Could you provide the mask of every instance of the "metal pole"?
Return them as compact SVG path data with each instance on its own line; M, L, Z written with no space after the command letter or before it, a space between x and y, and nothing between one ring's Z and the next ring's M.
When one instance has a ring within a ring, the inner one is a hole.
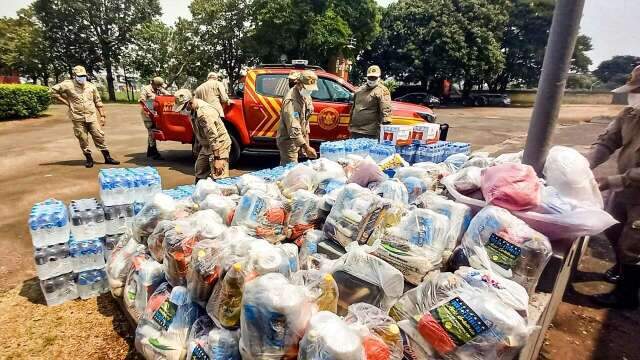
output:
M550 140L554 130L563 96L571 60L576 41L585 0L556 0L555 8L544 59L543 66L532 116L529 127L524 153L523 162L532 166L540 176L542 172L549 147Z

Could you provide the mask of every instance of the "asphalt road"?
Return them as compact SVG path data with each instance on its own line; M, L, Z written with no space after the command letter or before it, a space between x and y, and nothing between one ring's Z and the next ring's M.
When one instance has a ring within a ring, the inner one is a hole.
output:
M97 172L106 165L101 164L102 158L98 151L94 153L98 163L93 169L83 168L84 161L63 106L54 105L43 118L0 122L0 231L0 289L8 289L35 275L30 238L27 225L27 217L32 204L48 198L56 198L64 201L98 196ZM106 104L108 117L105 129L107 142L113 156L121 161L123 166L156 166L162 175L163 187L168 188L193 182L193 170L190 145L167 142L158 145L166 160L154 161L146 159L146 131L143 125L136 105ZM510 151L521 148L525 142L531 108L487 108L469 109L457 108L453 109L438 109L439 122L447 122L451 125L450 140L471 142L474 150L488 151L492 153ZM584 122L597 115L614 115L621 107L609 106L571 106L563 107L555 142L575 146L583 151L606 126L607 121ZM277 166L277 156L243 157L238 169L232 170L232 176L248 170Z

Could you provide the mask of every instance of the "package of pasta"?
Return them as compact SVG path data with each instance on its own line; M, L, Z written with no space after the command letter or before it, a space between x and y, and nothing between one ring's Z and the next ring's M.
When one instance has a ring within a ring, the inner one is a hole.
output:
M505 278L510 279L526 288L529 294L533 293L538 280L552 253L551 246L547 237L532 229L528 225L505 209L493 206L487 206L478 213L472 220L461 242L462 249L471 266L478 269L486 269Z
M262 191L249 190L241 198L232 221L231 226L242 226L249 235L267 240L272 243L278 243L286 238L287 228L286 224L290 208L288 202L272 196Z
M289 220L288 218L289 239L295 241L306 232L319 226L321 222L323 213L320 207L322 201L320 197L307 190L297 190L291 194Z
M381 223L387 210L390 206L391 202L376 195L371 191L356 184L348 184L341 190L336 199L335 203L326 219L323 230L327 238L332 240L344 247L353 242L361 244L365 244L369 242L371 238L375 238L372 234L379 229Z
M135 340L135 349L148 360L157 359L179 360L184 358L186 354L187 337L190 329L197 318L201 315L202 311L191 300L185 287L179 286L172 288L167 282L158 287L149 299L142 317L136 329Z
M164 282L164 272L161 264L150 258L147 254L139 253L132 257L132 264L125 284L123 300L127 311L136 322L139 320L147 304L147 300L151 296L158 286Z
M364 303L359 303L349 306L348 313L344 319L351 327L357 329L363 338L363 343L367 360L401 360L403 357L403 343L400 332L395 320L380 309L372 305Z

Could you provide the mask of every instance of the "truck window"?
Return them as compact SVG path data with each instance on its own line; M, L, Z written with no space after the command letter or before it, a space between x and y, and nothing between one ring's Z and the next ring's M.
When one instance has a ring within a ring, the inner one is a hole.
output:
M324 83L328 90L331 97L332 101L337 102L349 102L352 97L352 93L348 90L338 83L332 80L322 78L319 81Z
M327 87L327 80L323 78L319 78L318 81L318 90L312 92L311 96L313 100L322 101L331 101L332 99L331 95Z
M288 89L288 85L284 89L284 94L282 84L288 84L287 76L286 74L262 74L257 76L256 81L256 89L257 93L265 96L276 97L283 97Z

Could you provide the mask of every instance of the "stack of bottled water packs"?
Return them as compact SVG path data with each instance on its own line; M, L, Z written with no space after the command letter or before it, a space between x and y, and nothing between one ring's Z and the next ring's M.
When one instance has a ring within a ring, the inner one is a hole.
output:
M151 199L157 193L162 191L161 182L161 178L157 170L151 167L142 167L138 168L112 168L100 170L99 174L100 196L105 206L122 205L124 204L143 203Z

